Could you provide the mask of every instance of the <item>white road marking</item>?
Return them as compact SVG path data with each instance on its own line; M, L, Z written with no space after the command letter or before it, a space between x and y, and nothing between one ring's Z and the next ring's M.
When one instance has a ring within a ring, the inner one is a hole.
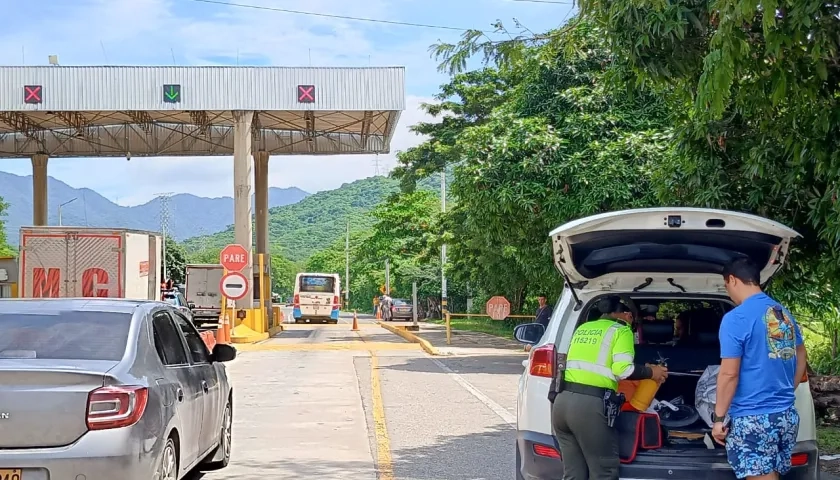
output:
M442 370L449 375L459 384L495 413L503 420L511 426L515 427L516 417L499 404L488 397L480 391L460 375L438 360L431 357L427 357Z

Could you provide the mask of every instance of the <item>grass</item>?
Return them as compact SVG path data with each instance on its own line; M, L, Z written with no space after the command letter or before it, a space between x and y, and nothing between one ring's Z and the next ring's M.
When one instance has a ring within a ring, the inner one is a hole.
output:
M819 425L817 429L818 444L821 454L835 454L840 453L840 427L834 426L825 426Z
M512 319L501 321L497 321L493 320L488 317L461 317L453 316L451 319L451 327L456 330L468 331L484 333L504 338L511 339L513 335L514 326L524 322L516 322ZM429 323L444 324L444 320L430 320ZM530 320L522 319L525 323Z

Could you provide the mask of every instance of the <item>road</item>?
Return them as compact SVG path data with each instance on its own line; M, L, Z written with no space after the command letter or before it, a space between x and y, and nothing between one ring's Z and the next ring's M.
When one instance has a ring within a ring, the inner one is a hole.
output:
M241 348L239 357L228 366L235 390L233 459L227 470L193 475L192 480L296 478L380 480L510 480L514 471L514 411L516 386L521 369L522 356L498 356L430 357L417 347L377 326L371 318L361 318L359 332L350 331L351 318L344 316L338 325L289 325L285 332L260 344Z

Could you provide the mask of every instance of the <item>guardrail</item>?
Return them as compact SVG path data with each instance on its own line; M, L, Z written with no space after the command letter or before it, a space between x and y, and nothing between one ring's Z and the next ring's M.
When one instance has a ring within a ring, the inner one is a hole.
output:
M445 315L446 341L447 345L451 345L451 317L470 318L490 318L490 316L486 314L463 314L446 312ZM530 319L534 319L537 317L530 315L509 315L504 319L515 318Z

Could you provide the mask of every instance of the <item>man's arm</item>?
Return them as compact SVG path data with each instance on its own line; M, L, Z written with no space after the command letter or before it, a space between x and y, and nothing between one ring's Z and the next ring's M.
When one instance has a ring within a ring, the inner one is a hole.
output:
M794 382L794 391L798 387L806 372L807 368L807 354L800 328L798 323L793 319L795 335L796 355L796 366Z
M739 379L741 359L743 355L745 338L738 318L730 312L723 317L719 333L719 337L721 348L721 364L717 379L715 414L719 417L724 417L727 413L734 397Z
M635 380L650 379L653 375L652 370L649 366L634 364L634 355L635 357L633 334L629 327L621 327L616 334L616 339L613 345L612 358L612 371L616 378L621 379Z

